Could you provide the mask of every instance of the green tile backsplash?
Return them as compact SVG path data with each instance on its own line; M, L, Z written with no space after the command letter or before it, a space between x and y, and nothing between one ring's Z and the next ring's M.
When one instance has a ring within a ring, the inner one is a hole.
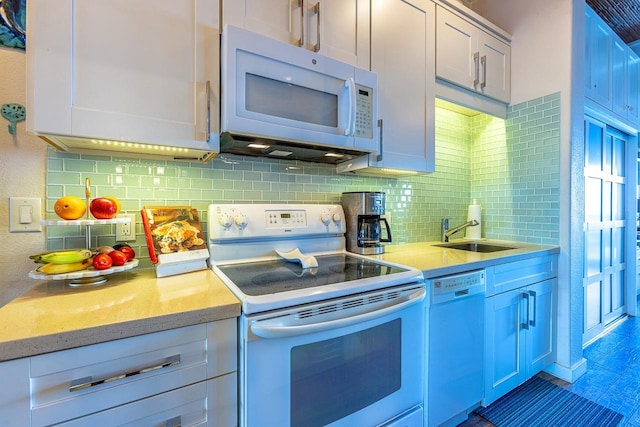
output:
M84 197L84 179L90 177L93 196L111 195L120 198L124 212L138 213L137 241L132 243L144 267L150 265L139 219L139 210L146 205L191 205L200 210L205 224L207 206L211 203L339 203L341 193L347 191L382 191L386 193L388 215L392 229L394 243L404 243L439 240L441 218L449 218L452 226L466 221L467 204L475 197L483 206L483 237L550 244L558 244L559 180L559 95L555 94L510 107L506 121L483 114L468 116L436 108L436 172L429 175L395 179L339 175L328 165L237 156L222 154L206 164L69 154L49 149L47 165L46 218L54 218L53 205L62 194ZM53 249L85 246L84 227L51 227L47 228L48 248ZM91 227L93 246L115 243L115 225Z

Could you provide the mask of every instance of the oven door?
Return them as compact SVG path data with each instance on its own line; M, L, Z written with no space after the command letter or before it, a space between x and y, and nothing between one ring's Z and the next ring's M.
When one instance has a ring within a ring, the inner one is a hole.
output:
M232 134L279 140L312 143L317 145L377 151L377 141L374 134L376 104L374 99L377 82L375 74L354 67L260 35L227 25L223 33L222 102L222 131Z
M422 425L421 407L424 394L425 368L425 327L426 319L425 298L426 290L423 284L414 284L297 307L284 311L252 316L243 316L241 321L240 406L241 426L267 425L272 426L371 426L398 421L393 419L402 413L409 413L413 424L407 421L404 425ZM416 416L416 406L421 415Z

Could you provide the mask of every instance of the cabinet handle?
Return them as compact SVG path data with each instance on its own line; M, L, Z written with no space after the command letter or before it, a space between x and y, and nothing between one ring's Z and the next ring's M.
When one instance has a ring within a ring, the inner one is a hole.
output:
M487 76L486 73L487 70L486 65L486 56L482 56L480 60L481 64L482 64L483 80L480 86L482 90L483 89L487 86L486 85Z
M320 29L320 2L318 1L315 5L312 10L312 13L316 14L317 18L317 42L313 47L313 51L317 53L320 49L320 36L321 38Z
M476 86L479 84L479 52L476 52L473 54L474 66L475 73L474 78L473 85Z
M296 7L300 8L300 37L297 42L297 44L300 48L304 46L304 15L303 0L298 0L296 4Z
M69 391L73 392L99 385L124 379L133 376L177 365L180 363L180 355L178 354L166 358L147 367L121 374L119 374L109 377L99 379L95 379L91 376L85 377L71 381Z
M383 159L383 152L384 154L383 145L383 119L378 119L379 135L379 153L376 158L376 162L381 162Z
M521 322L520 324L521 328L527 330L529 329L530 317L530 305L529 294L525 292L524 292L520 295L525 299L526 303L526 318L525 322Z
M177 416L175 417L174 417L165 421L164 426L165 427L181 427L181 416Z
M206 125L207 129L206 134L206 142L209 142L211 137L211 85L209 80L207 80L206 85L206 90L207 116Z
M532 312L533 312L532 320L529 320L529 325L533 327L537 326L536 325L537 301L537 293L534 291L529 290L529 294L533 299L533 308Z

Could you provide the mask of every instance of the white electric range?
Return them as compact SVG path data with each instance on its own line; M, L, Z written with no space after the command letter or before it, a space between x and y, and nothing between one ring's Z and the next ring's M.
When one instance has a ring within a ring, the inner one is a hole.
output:
M240 366L240 426L274 425L283 426L423 425L426 311L425 302L426 291L422 273L418 270L346 252L344 214L341 205L212 204L208 211L208 233L211 268L243 303L239 323Z

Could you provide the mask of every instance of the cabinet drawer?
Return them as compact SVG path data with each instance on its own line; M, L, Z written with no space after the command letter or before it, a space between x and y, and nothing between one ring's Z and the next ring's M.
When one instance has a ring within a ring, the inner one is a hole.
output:
M515 289L552 278L557 276L557 256L553 255L547 255L547 256L531 258L519 261L502 264L487 268L487 280L486 295L489 296Z
M235 372L213 379L195 384L101 412L60 424L65 427L78 427L108 425L113 426L195 426L224 427L237 425L237 377Z
M227 320L171 330L108 342L38 356L31 358L31 372L30 376L32 421L33 427L52 424L83 416L225 374L236 370L236 319Z

